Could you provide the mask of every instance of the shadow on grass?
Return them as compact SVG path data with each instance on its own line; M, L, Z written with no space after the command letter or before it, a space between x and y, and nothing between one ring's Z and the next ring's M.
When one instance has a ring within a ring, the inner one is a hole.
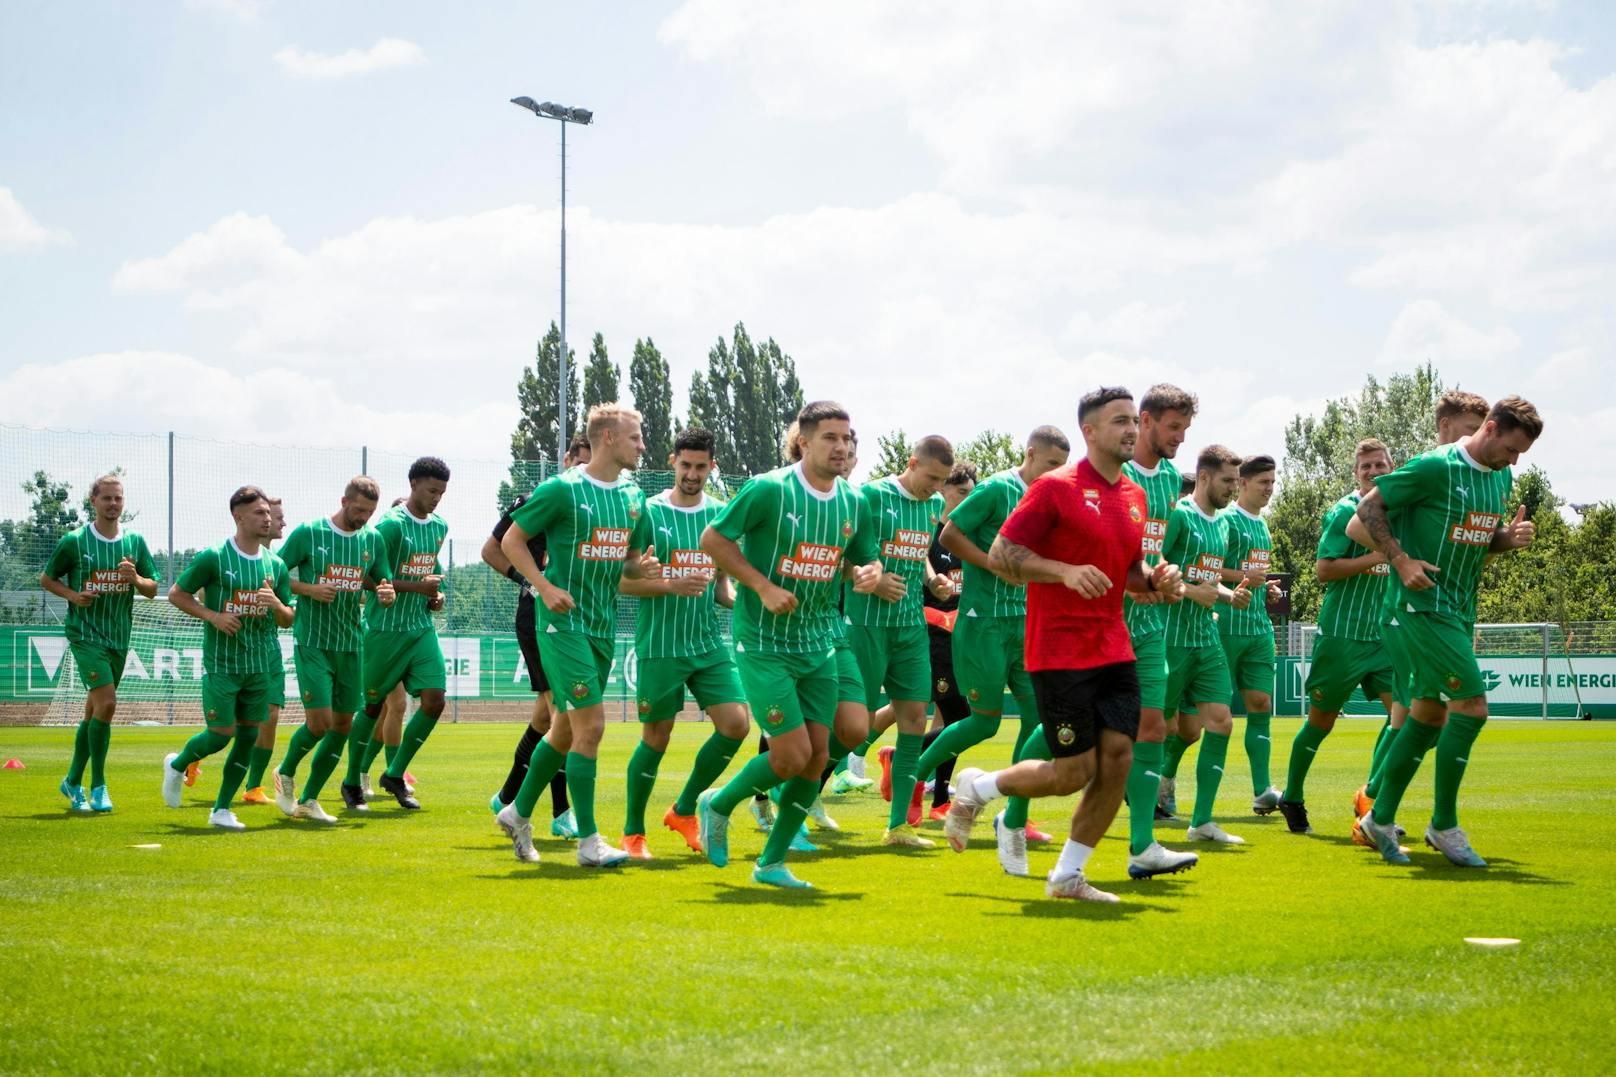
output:
M784 906L797 905L819 906L830 902L861 901L867 894L859 891L834 891L817 888L809 889L786 889L758 884L743 886L717 881L709 897L698 899L687 899L682 903L693 904L752 905Z
M1069 919L1111 922L1121 922L1146 913L1176 913L1180 910L1176 906L1138 901L1130 890L1122 902L1116 904L1051 898L1043 896L1024 898L956 892L946 896L979 900L1017 907L1013 910L987 912L983 915L998 917L1030 917L1044 919Z
M1437 880L1475 885L1496 884L1551 886L1561 887L1573 885L1569 880L1556 879L1523 870L1516 861L1498 858L1491 859L1487 868L1466 868L1455 865L1439 854L1422 855L1411 852L1412 863L1403 877L1423 881Z

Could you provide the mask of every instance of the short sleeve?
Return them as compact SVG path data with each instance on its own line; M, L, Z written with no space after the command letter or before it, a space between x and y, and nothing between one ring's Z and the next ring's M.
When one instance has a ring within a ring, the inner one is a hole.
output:
M279 552L279 556L289 570L305 564L312 553L311 531L307 524L299 524L293 528Z
M1351 510L1349 503L1342 502L1332 507L1325 515L1315 557L1320 560L1338 559L1350 556L1353 543L1346 533L1347 520Z
M1182 550L1184 535L1187 526L1184 519L1184 510L1175 506L1168 516L1162 556L1164 561L1175 564L1182 564Z
M1388 510L1396 510L1420 502L1444 478L1448 466L1445 457L1437 453L1427 453L1410 460L1394 471L1374 478L1383 503Z
M200 551L188 566L179 575L175 582L182 592L193 595L210 584L217 582L218 574L218 555L216 550L209 548Z
M985 481L976 486L951 512L949 519L959 531L969 534L978 530L985 522L992 510L994 500L998 493L995 483Z
M509 515L513 524L520 527L525 534L531 536L542 532L557 519L564 504L570 501L561 478L557 476L547 480L537 486L522 504L513 506Z
M383 543L379 534L373 529L366 535L367 547L371 554L368 575L377 582L390 579L392 575L390 563L384 552Z
M1034 482L1001 527L1000 535L1010 542L1036 551L1059 522L1059 481L1053 478L1041 477Z
M292 601L292 595L290 587L290 571L285 561L277 557L273 570L273 588L280 601L286 605L290 605Z
M716 531L732 541L738 542L744 534L766 518L772 510L778 510L778 487L769 482L755 479L744 485L741 489L724 507L710 525Z
M637 512L631 537L631 549L642 551L654 545L654 535L647 503L642 491L637 491L634 495L637 503Z
M158 578L155 562L144 536L137 535L134 560L137 574L148 579L157 580Z
M402 526L397 517L390 514L383 517L377 524L375 528L384 552L384 558L389 566L397 562L402 543Z
M880 544L876 531L879 515L861 491L852 499L854 515L854 531L844 552L844 558L849 564L864 565L874 561L879 557Z
M59 539L45 568L45 575L52 579L60 579L69 573L77 561L77 545L73 538L72 532Z

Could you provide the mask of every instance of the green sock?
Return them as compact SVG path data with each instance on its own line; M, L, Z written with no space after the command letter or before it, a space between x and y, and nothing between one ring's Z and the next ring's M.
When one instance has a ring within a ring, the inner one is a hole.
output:
M769 761L768 752L752 757L743 767L710 801L711 807L720 814L728 816L744 801L757 794L765 794L786 780L776 775Z
M1028 759L1048 760L1053 757L1040 725L1035 725L1014 755L1013 761L1018 762ZM1024 828L1027 824L1031 801L1027 798L1013 796L1008 798L1006 809L1004 815L1004 826L1013 829Z
M626 812L623 835L645 835L645 810L652 793L663 754L642 740L636 747L629 761L626 778Z
M1180 763L1190 743L1175 733L1171 733L1164 740L1164 768L1162 772L1163 779L1176 779Z
M698 752L692 765L692 770L673 807L675 813L681 815L692 815L695 811L697 797L720 777L742 744L740 739L731 738L715 731L709 737Z
M246 774L257 737L257 728L238 727L221 771L219 790L213 807L215 811L228 809Z
M1401 729L1391 729L1389 717L1384 732L1384 737L1378 739L1371 766L1371 770L1365 791L1367 796L1373 799L1378 795L1387 759ZM1405 718L1405 727L1409 720Z
M273 749L259 747L255 744L250 757L245 784L246 789L253 789L261 786L264 773L272 759Z
M215 733L205 728L188 740L172 764L172 769L183 772L189 765L217 752L231 744L231 737Z
M369 745L378 719L361 712L354 715L348 741L348 763L344 783L350 786L358 786L361 778L361 765Z
M1391 721L1389 715L1379 730L1372 753L1371 763L1366 779L1366 784L1374 778L1377 769L1384 756L1385 749L1389 742L1390 738L1395 732L1391 727Z
M1437 740L1436 751L1434 803L1430 826L1437 830L1446 830L1458 826L1457 797L1472 748L1486 720L1460 714L1450 714Z
M373 733L364 750L360 763L360 771L365 774L370 773L377 758L381 756L386 747L380 736ZM394 754L396 754L396 746L394 746Z
M91 720L89 724L88 735L92 789L106 784L105 767L112 731L111 723Z
M1254 796L1265 792L1271 785L1270 763L1271 759L1271 715L1267 713L1248 713L1245 725L1244 744L1250 767Z
M554 776L566 762L566 756L556 751L546 737L541 739L531 754L528 771L524 777L513 803L516 813L523 818L531 818L540 797Z
M1001 720L1000 715L986 715L973 711L968 717L945 728L922 753L917 764L917 775L930 775L947 759L991 738L998 732Z
M1316 726L1305 720L1293 740L1288 766L1287 782L1283 796L1284 800L1299 803L1304 802L1304 787L1307 774L1316 757L1316 752L1331 731Z
M379 747L385 755L386 765L390 769L398 753L402 747L402 744L383 744ZM374 755L370 758L374 761Z
M309 771L299 802L316 800L321 791L340 761L347 742L347 736L333 729L318 739Z
M284 757L277 770L281 775L290 778L295 776L303 759L322 741L322 737L312 733L306 723L294 731L289 739ZM346 744L346 734L344 740Z
M1133 749L1133 759L1127 779L1126 792L1129 809L1129 826L1130 854L1140 854L1154 842L1154 815L1157 804L1164 753L1163 745L1158 742L1136 742Z
M90 752L89 745L89 726L93 723L91 718L83 718L78 725L75 734L73 754L66 777L69 784L75 786L82 785L84 771L89 761Z
M912 800L916 783L916 767L921 754L924 735L919 733L905 733L900 731L897 735L892 764L892 797L889 813L888 828L895 828L906 824L910 804Z
M847 756L852 751L849 749L842 754L840 758L833 763L833 773L844 773L847 768Z
M1194 810L1191 820L1192 827L1201 825L1211 821L1216 797L1222 778L1230 737L1208 730L1203 732L1196 772L1197 785Z
M1022 707L1019 717L1019 724L1015 746L1012 755L1013 760L1019 761L1022 749L1028 742L1034 732L1041 732L1041 723L1036 707L1018 699Z
M568 791L572 803L579 840L585 839L598 832L594 814L597 763L595 758L586 757L576 752L569 752L565 759Z
M807 812L818 792L818 780L794 776L783 784L780 805L776 818L759 859L760 864L774 864L783 863L792 840L800 831L807 816Z
M1388 826L1394 823L1397 809L1408 785L1412 780L1425 754L1440 736L1440 729L1420 722L1410 716L1393 740L1381 770L1379 795L1375 799L1373 818L1378 825Z
M864 758L867 754L869 750L880 738L885 730L878 731L872 728L861 744L854 748L851 754Z
M421 709L414 714L406 725L401 743L394 754L389 757L386 773L390 777L402 779L410 763L435 727L438 720Z

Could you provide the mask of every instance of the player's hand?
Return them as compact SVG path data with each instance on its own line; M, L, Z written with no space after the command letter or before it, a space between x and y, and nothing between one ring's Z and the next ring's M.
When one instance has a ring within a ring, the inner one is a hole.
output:
M1066 566L1062 574L1062 584L1087 599L1097 599L1112 587L1111 581L1103 572L1091 565Z
M68 597L67 601L71 604L77 607L86 609L92 606L97 596L94 593L80 592L74 592Z
M232 637L237 634L241 626L240 618L237 614L214 611L210 611L209 623L218 631L228 637Z
M873 593L874 597L890 603L895 603L901 600L907 593L907 584L904 578L892 573L883 573L875 587Z
M427 609L432 612L442 611L446 603L446 595L440 592L432 595L427 602Z
M118 563L118 569L120 580L125 583L133 583L137 578L137 571L134 563L129 557L125 557Z
M279 605L278 597L274 590L272 576L266 576L260 588L255 595L255 604L266 609L273 609Z
M322 603L329 603L333 601L338 593L336 586L328 581L321 581L311 586L311 591L305 596ZM380 589L378 586L378 594Z
M1281 582L1277 580L1268 580L1266 584L1267 590L1267 600L1277 600L1282 597L1283 589Z
M759 596L764 606L772 615L785 615L794 611L799 604L795 594L785 589L772 584L766 584L765 589L759 592Z
M669 594L685 597L697 597L703 594L712 579L712 572L704 571L668 578L667 583Z
M1435 583L1428 574L1439 572L1438 566L1426 561L1405 555L1392 565L1397 572L1404 587L1412 591L1426 590L1435 587Z
M1247 579L1242 579L1232 593L1230 604L1237 610L1245 610L1251 605L1252 593L1248 588Z
M390 579L379 582L376 586L375 593L380 604L384 607L388 607L395 603L397 594Z
M872 563L855 567L853 578L853 589L855 593L864 594L875 594L884 576L879 563Z
M428 588L426 592L430 597L437 597L440 593L440 588L443 580L443 576L439 574L430 574L420 578L419 582Z
M640 553L637 572L640 579L660 579L664 574L663 567L653 550L648 549Z
M1245 575L1245 579L1251 588L1255 588L1263 586L1267 583L1266 571L1258 568L1251 568L1246 571Z
M1499 529L1503 537L1503 544L1501 548L1506 550L1519 549L1531 545L1535 537L1535 522L1525 519L1526 507L1524 503L1519 506L1513 521Z
M1152 589L1163 603L1172 604L1181 601L1185 592L1185 586L1179 566L1168 562L1160 562L1152 568L1150 579Z
M1182 596L1209 611L1217 604L1218 592L1217 586L1210 581L1203 580L1193 584L1185 584Z
M565 590L546 583L539 593L539 597L549 611L556 614L564 614L576 608L576 603L570 593Z
M945 600L952 596L954 592L952 581L944 574L938 574L931 577L928 581L928 586L934 596L940 600Z

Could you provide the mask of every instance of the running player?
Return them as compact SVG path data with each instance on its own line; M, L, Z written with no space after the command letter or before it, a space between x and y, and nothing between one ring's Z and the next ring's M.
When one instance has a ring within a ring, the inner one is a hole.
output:
M504 555L500 544L511 525L512 514L526 502L527 494L517 497L501 516L480 552L484 562L520 587L515 616L515 634L532 690L535 694L533 711L516 748L512 765L501 788L490 800L490 810L495 813L514 799L529 766L533 750L552 724L554 708L550 685L544 674L537 641L535 598L524 579ZM550 828L552 836L570 839L577 836L566 788L565 768L557 770L550 783L552 814ZM587 438L575 436L563 456L562 470L589 463L590 454ZM546 563L545 536L541 533L529 537L528 546L534 562L542 568Z
M932 684L933 722L922 745L922 753L940 736L943 730L969 716L969 706L959 689L953 671L952 638L963 580L963 561L940 543L941 523L934 533L928 552L929 576L924 594ZM975 488L978 472L976 465L969 461L957 460L942 490L944 524L953 510ZM931 820L942 821L946 816L951 796L950 790L956 757L950 757L938 765L933 778Z
M1374 808L1358 823L1388 863L1409 864L1395 829L1396 810L1426 751L1436 747L1434 808L1424 841L1458 866L1486 867L1458 824L1457 795L1473 745L1488 715L1485 688L1473 651L1476 594L1488 554L1523 548L1534 540L1535 530L1522 505L1512 522L1503 525L1503 512L1512 489L1512 468L1542 433L1543 422L1534 406L1519 396L1508 396L1493 405L1481 430L1455 443L1421 455L1376 480L1376 489L1364 497L1355 511L1395 573L1388 590L1383 622L1392 630L1387 643L1396 655L1399 648L1412 673L1411 715L1389 750Z
M262 787L263 776L273 757L279 718L285 706L285 685L286 681L285 652L282 648L278 679L272 676L270 684L268 718L259 726L258 735L250 758L242 800L243 804L269 804L271 800ZM284 509L281 498L269 498L272 518L272 530L267 547L272 543L281 541L286 531ZM277 633L277 648L282 647Z
M1212 819L1213 807L1222 778L1232 726L1229 671L1213 611L1220 601L1242 609L1252 598L1244 584L1232 591L1220 581L1229 543L1227 519L1219 513L1236 497L1241 458L1221 444L1205 448L1198 457L1194 495L1181 500L1170 515L1164 539L1163 560L1178 566L1184 581L1184 600L1166 611L1167 678L1166 700L1187 699L1195 705L1198 725L1204 727L1197 764L1196 801L1185 839L1243 845L1243 839L1224 832Z
M1133 741L1141 711L1139 680L1123 609L1123 588L1177 600L1182 586L1174 565L1146 566L1141 553L1148 508L1146 493L1123 474L1123 464L1132 457L1140 422L1128 390L1105 387L1083 397L1078 418L1087 449L1085 459L1036 480L995 538L989 555L1002 578L1023 581L1027 589L1026 663L1038 696L1044 738L1053 760L1026 760L991 775L974 768L963 769L945 829L952 849L964 851L973 821L984 805L1003 792L1022 797L1065 795L1084 789L1060 857L1046 879L1046 896L1113 903L1119 898L1089 885L1083 869L1119 807L1133 759Z
M368 525L381 495L376 481L368 476L356 476L347 483L337 511L330 516L296 526L279 553L293 575L290 586L297 599L293 624L294 660L306 722L293 733L274 779L276 803L287 816L327 823L338 821L319 805L317 797L339 762L350 735L353 717L363 701L362 677L363 595L367 583L375 588L376 601L385 607L395 601L383 539ZM296 795L295 778L299 764L311 751L315 755L301 796Z
M540 859L532 843L531 816L543 789L564 763L579 835L576 857L579 866L600 867L623 863L628 854L607 844L595 820L595 775L605 716L603 703L615 652L617 594L621 577L660 576L660 566L653 555L640 553L651 545L651 529L643 492L624 472L637 466L643 446L640 413L617 403L591 407L585 424L592 449L589 464L546 479L517 511L501 543L503 553L536 591L542 605L539 647L547 678L556 690L557 716L535 750L518 793L496 816L521 861L535 863ZM542 573L527 546L529 537L543 532L550 564Z
M237 533L219 546L200 551L171 587L168 600L180 611L203 621L203 703L207 727L189 740L181 751L164 757L161 794L168 807L180 807L187 765L230 746L208 824L226 830L246 829L229 807L244 778L259 725L266 719L272 679L282 667L276 629L293 625L288 572L284 563L263 545L274 530L268 497L258 487L243 486L230 495L229 504Z
M875 711L884 687L897 733L897 745L883 785L891 804L883 845L928 848L936 843L919 836L910 817L916 790L916 769L925 732L925 712L932 685L922 594L928 574L927 556L933 536L943 517L942 488L954 464L953 448L945 438L931 434L918 440L903 473L869 482L860 489L882 567L882 582L871 595L856 593L849 583L844 603L848 637L865 690L865 709Z
M1278 587L1270 584L1267 575L1272 562L1272 538L1261 512L1273 496L1277 466L1272 455L1247 456L1240 464L1237 499L1221 513L1227 524L1229 540L1222 573L1223 582L1238 591L1250 592L1245 605L1237 605L1218 618L1218 629L1232 684L1241 694L1246 712L1244 743L1253 785L1253 812L1261 817L1273 813L1282 798L1282 792L1271 783L1271 724L1275 669L1274 629L1267 610L1267 596Z
M404 778L411 760L433 730L445 706L446 669L432 614L444 607L443 570L438 555L449 531L446 521L436 513L450 478L450 468L437 457L420 457L406 473L411 490L405 503L388 511L375 526L384 546L386 566L397 598L390 605L374 604L367 608L362 667L365 706L362 714L355 715L350 736L348 773L341 790L345 806L351 810L369 810L359 783L359 771L386 697L399 684L421 704L404 729L402 742L377 783L408 811L421 808Z
M413 712L413 699L406 691L401 680L385 697L359 764L359 786L366 804L374 798L374 790L370 777L372 767L378 757L385 755L387 763L391 763L401 743L406 721ZM389 509L394 509L407 503L408 497L397 497L389 504ZM407 774L405 780L408 793L414 794L413 777ZM365 806L356 810L369 811ZM355 742L350 734L350 746Z
M705 531L701 545L740 586L733 622L737 662L751 711L770 735L768 752L749 761L722 789L704 792L698 800L701 843L715 867L728 864L727 830L731 813L749 797L783 785L778 815L752 876L758 883L793 888L810 886L790 873L783 860L828 772L839 694L836 599L841 587L844 561L853 567L856 594L871 594L881 579L881 570L863 500L841 475L852 438L849 414L833 401L806 404L797 417L801 461L751 479ZM862 739L863 729L835 732L843 750Z
M105 769L116 705L116 694L126 663L132 626L134 592L150 599L156 595L157 573L144 537L121 528L124 505L123 483L115 473L99 477L90 486L89 500L95 519L67 533L57 544L39 580L44 590L68 602L65 632L79 676L86 687L85 716L78 725L69 769L59 788L74 812L109 812L114 809L106 786ZM87 764L91 772L91 785L87 794L82 780Z
M1188 748L1199 740L1200 731L1193 701L1185 698L1169 704L1176 708L1169 713L1165 723L1164 760L1156 819L1171 819L1177 816L1176 791L1176 778L1181 761ZM1175 507L1178 501L1193 497L1196 485L1196 475L1192 473L1181 476L1179 496L1172 502Z
M1278 807L1292 833L1312 833L1305 804L1305 779L1317 753L1352 691L1361 685L1367 699L1378 699L1391 716L1393 671L1382 642L1379 623L1389 569L1383 555L1347 538L1346 527L1362 497L1375 487L1374 479L1392 470L1389 450L1379 439L1360 440L1355 450L1354 477L1358 486L1324 512L1314 571L1325 590L1304 692L1308 701L1308 715L1292 742L1284 794Z

